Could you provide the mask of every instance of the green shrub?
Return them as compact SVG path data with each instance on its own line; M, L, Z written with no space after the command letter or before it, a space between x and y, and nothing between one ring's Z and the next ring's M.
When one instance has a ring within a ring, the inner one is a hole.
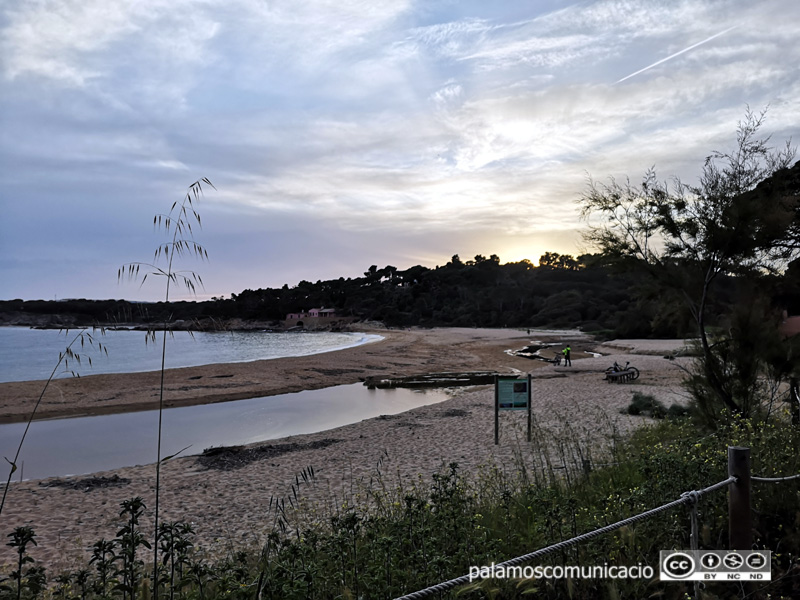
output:
M623 414L627 414L635 416L645 416L657 419L663 419L668 413L667 408L658 400L654 396L637 391L633 393L632 401L629 406L621 411Z
M677 403L674 403L668 408L666 416L669 418L679 418L684 417L689 415L689 409L686 407Z

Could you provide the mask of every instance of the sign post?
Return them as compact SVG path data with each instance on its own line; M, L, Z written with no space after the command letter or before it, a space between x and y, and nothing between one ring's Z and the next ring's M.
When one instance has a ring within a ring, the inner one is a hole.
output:
M527 410L527 441L531 441L532 416L531 395L531 376L529 373L526 379L520 379L516 376L495 375L495 445L499 445L499 410Z
M528 405L527 418L527 442L530 443L532 435L532 404L531 400L532 392L532 380L530 372L527 376L528 398L527 407Z
M499 383L500 377L499 375L495 375L495 382L494 405L494 444L499 446L499 393L500 387Z

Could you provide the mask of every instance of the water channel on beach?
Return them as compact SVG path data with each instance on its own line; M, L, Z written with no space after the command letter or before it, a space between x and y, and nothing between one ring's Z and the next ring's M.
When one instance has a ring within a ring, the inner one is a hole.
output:
M326 430L385 414L394 414L447 399L447 393L441 390L369 389L360 383L309 391L212 404L166 409L163 413L162 458L189 446L182 455L198 454L208 447L237 445ZM14 479L39 479L48 477L90 473L140 464L155 463L156 457L158 411L142 411L120 414L34 421L25 442ZM25 427L24 423L0 424L0 456L12 458Z

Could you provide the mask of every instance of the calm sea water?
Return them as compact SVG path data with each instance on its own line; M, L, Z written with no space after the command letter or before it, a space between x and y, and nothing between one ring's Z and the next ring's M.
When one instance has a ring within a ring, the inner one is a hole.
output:
M163 413L163 457L190 446L182 455L200 454L206 447L242 444L325 430L385 414L394 414L447 399L447 393L441 390L379 389L371 390L359 383L317 390L214 404L167 409ZM131 413L77 418L34 421L26 438L15 478L31 479L97 472L131 465L155 463L156 457L157 410ZM13 457L25 426L24 422L0 425L0 456ZM280 456L272 461L280 462Z
M228 332L200 333L175 332L174 336L167 336L166 367L173 368L230 362L244 362L263 359L308 355L341 349L379 340L382 336L358 333L340 333L328 332L306 333ZM0 327L0 382L48 379L60 356L78 331L73 329L67 334L54 330L38 330L20 327ZM81 348L80 343L73 344L73 350L82 355L81 364L71 361L67 368L85 376L91 374L153 371L160 369L161 353L161 333L156 344L146 343L145 332L116 330L92 335L108 349L108 357L87 343ZM62 365L59 369L60 376L70 375ZM88 362L90 356L93 361L90 367Z

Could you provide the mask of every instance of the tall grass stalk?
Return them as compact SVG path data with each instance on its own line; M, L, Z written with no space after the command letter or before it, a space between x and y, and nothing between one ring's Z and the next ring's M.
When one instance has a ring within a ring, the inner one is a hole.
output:
M193 239L193 224L202 227L200 216L194 207L203 192L203 183L215 189L209 178L203 178L192 183L182 201L173 203L168 214L155 214L153 222L155 227L162 228L167 235L171 234L171 240L156 248L152 264L135 262L124 265L118 270L118 281L123 278L134 279L138 278L141 269L146 270L141 281L142 286L149 275L165 277L165 305L169 303L171 284L183 284L186 289L195 294L197 285L202 286L202 278L194 271L174 271L175 259L188 254L207 261L208 255L205 249ZM173 457L161 458L165 371L166 343L171 315L165 315L162 330L162 338L157 439L156 475L154 517L153 568L153 598L157 600L159 591L158 582L158 552L160 496L160 468L163 461ZM149 331L148 340L156 341L156 331ZM166 266L162 268L157 265L160 260L166 260Z
M69 342L64 351L59 353L59 358L43 387L39 396L29 416L13 460L5 459L11 465L0 504L0 516L4 507L13 474L18 468L17 463L30 427L40 404L50 384L59 372L59 369L63 363L65 371L69 369L69 362L72 361L81 364L81 354L72 349L78 342L83 349L87 343L107 355L107 349L88 332L88 328L82 328ZM102 336L105 332L103 328L93 328L93 332L99 330ZM89 366L92 364L91 356L87 356ZM78 376L76 371L69 371L74 376ZM64 334L69 335L68 328Z

